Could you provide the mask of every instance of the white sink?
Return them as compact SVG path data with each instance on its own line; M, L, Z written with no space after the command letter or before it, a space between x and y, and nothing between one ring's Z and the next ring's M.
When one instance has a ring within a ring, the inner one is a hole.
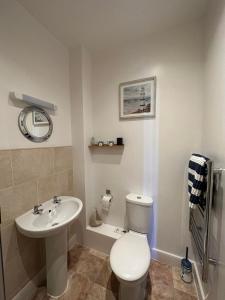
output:
M82 209L83 205L80 199L68 196L59 196L58 199L61 199L60 203L54 203L52 199L43 203L41 207L40 207L43 211L35 215L33 209L20 216L15 220L18 230L24 235L33 238L45 238L46 256L47 287L48 295L55 297L60 297L66 291L67 285L67 254L68 250L67 243L67 231L68 225L78 217Z
M60 196L61 202L60 204L54 204L52 199L43 203L41 207L43 210L43 212L39 214L34 214L33 209L27 212L19 217L15 220L18 230L24 235L30 237L36 238L40 238L47 237L51 235L56 234L66 226L76 219L79 215L82 209L83 205L80 199L68 196Z

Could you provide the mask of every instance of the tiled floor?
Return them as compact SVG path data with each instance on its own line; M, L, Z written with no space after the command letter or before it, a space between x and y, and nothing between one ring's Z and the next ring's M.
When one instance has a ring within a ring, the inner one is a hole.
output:
M76 246L70 253L69 260L69 282L66 294L59 299L62 300L114 300L118 299L118 290L119 284L112 272L109 265L109 258L104 254L91 249ZM180 278L179 269L152 260L149 272L148 283L147 287L148 291L148 295L146 300L173 300L197 300L196 292L194 284L185 284ZM46 295L46 287L40 287L37 294L33 300L51 300L51 298Z

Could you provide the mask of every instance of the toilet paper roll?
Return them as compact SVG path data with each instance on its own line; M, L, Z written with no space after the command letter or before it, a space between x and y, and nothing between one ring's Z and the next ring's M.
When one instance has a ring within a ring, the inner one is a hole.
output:
M109 211L111 203L112 197L111 195L106 195L102 196L101 202L102 204L102 209L105 211Z

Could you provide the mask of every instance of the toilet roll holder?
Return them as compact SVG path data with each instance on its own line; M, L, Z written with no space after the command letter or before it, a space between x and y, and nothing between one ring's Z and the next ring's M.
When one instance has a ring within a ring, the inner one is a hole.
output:
M111 204L112 198L113 200L113 195L111 194L111 190L110 189L106 189L106 192L104 196L103 194L101 197L102 200L105 195L107 196L110 196L110 200L109 200Z
M108 189L106 189L106 191L105 195L103 195L101 196L102 204L102 209L105 211L109 211L113 197L110 190ZM104 198L107 197L108 197L108 205L106 204L104 204Z

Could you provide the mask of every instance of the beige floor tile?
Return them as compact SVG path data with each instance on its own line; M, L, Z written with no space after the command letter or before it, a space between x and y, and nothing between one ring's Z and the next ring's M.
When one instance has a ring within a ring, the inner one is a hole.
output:
M73 276L75 275L73 272L69 271L68 274L68 284L67 288L65 292L62 296L58 297L57 300L72 300L74 299L73 294L72 284L73 282ZM32 300L55 300L56 298L48 296L47 295L47 290L46 286L44 286L39 288L36 294Z
M108 260L104 263L103 267L100 272L98 277L97 277L95 282L103 287L108 289L112 291L114 293L112 294L118 295L119 289L119 282L115 275L112 271L110 265L109 260Z
M179 290L175 289L174 290L174 300L197 300L197 297L192 296Z
M87 298L87 300L116 300L116 298L111 291L97 284L94 284L88 293Z
M46 293L46 287L42 287L38 288L38 289L36 293L32 300L49 300L49 298Z
M179 280L182 278L180 277L181 271L179 267L172 267L172 271L173 279L175 280Z
M196 291L196 289L193 281L191 284L187 283L185 283L180 277L180 268L174 267L172 268L173 280L174 288L190 295L195 297L197 296Z
M101 259L90 254L84 259L80 258L78 262L74 265L73 270L78 273L82 274L89 278L90 280L94 282L98 276L103 267L104 263L104 260Z
M150 269L149 273L150 275L152 286L161 285L169 286L173 287L173 286L172 267L168 265L160 263L157 261L152 260L151 262Z
M109 258L103 254L94 250L83 247L77 244L70 252L70 269L69 267L70 278L67 293L58 300L114 300L118 299L119 283L116 277L113 273L110 267ZM171 266L152 260L147 281L147 296L146 300L197 300L196 296L195 285L187 285L183 283L179 276L179 268L172 268ZM34 300L54 300L47 297L45 292L41 290ZM179 288L174 288L174 284L178 287Z
M91 254L89 249L81 246L80 245L76 245L72 251L70 251L69 264L69 269L77 273L83 274L85 276L94 282L103 267L105 260L102 259Z
M89 253L90 251L90 255L91 254L105 260L108 259L109 256L102 252L98 251L94 249L90 249Z
M69 292L69 297L70 297L74 300L86 300L87 298L87 296L93 284L94 283L85 276L83 274L75 273L73 277L72 276L72 280Z
M173 298L173 293L174 291L173 286L161 283L159 284L152 284L151 293L148 299L154 299L168 300L172 300Z
M82 259L84 260L88 257L89 253L89 249L80 245L76 245L69 253L69 258L68 256L69 264L69 269L75 269L77 264L81 258Z
M82 274L77 274L70 272L69 271L68 287L65 293L56 300L84 300L88 299L87 298L88 293L93 284L87 277L80 275ZM46 287L43 287L39 288L33 300L55 300L55 299L56 298L47 296L47 292Z

